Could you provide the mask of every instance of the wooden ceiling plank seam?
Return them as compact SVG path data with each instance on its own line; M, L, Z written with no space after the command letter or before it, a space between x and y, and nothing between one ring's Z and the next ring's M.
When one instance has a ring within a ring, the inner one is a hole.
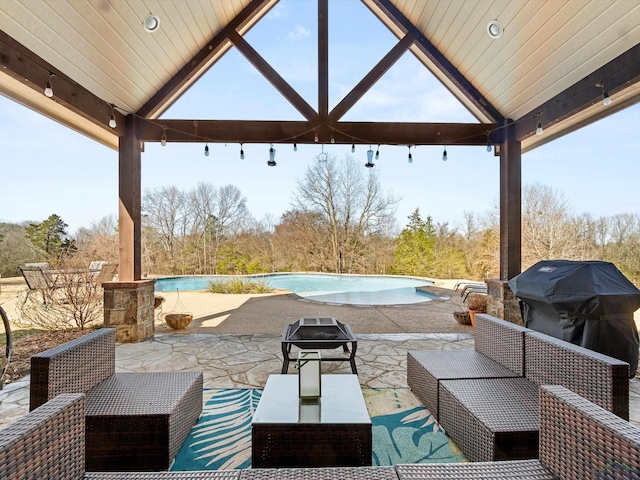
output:
M316 116L316 112L297 92L245 39L234 31L229 33L229 38L244 57L293 105L308 121Z
M198 2L198 5L202 13L202 17L208 26L202 30L206 31L211 32L211 35L218 33L226 24L223 24L217 17L213 9L210 1L205 2Z
M135 11L132 4L128 2L116 2L113 6L112 11L117 15L123 31L127 34L122 36L131 53L135 54L138 61L146 65L147 69L156 73L159 80L179 68L179 64L172 58L166 55L166 52L154 37L145 33L142 37L135 32L139 33L144 17L135 25L136 30L126 20L127 16L130 15L137 19L140 18L140 14ZM159 68L163 71L158 72Z
M330 113L331 121L337 121L345 115L366 93L404 54L414 42L413 36L407 34L386 54L338 104Z
M434 33L439 27L446 12L449 6L449 2L445 3L438 1L434 10L433 13L428 20L425 31L430 39L435 38ZM427 35L424 36L427 37Z
M555 124L583 109L601 101L600 93L595 86L595 83L605 78L608 80L608 88L613 93L630 87L640 81L640 43L600 68L595 70L554 97L523 115L517 120L516 131L516 139L523 139L531 135L535 128L528 125L522 120L530 117L540 111L546 112L547 124Z
M389 0L372 0L384 14L388 15L395 22L407 33L411 33L416 38L416 42L424 53L449 79L456 87L459 93L465 96L488 118L493 122L502 124L503 118L499 111L485 99L473 85L431 44L429 40L406 19L395 7ZM456 92L452 92L456 96Z
M238 29L246 29L248 25L252 25L272 8L275 3L274 0L252 0L239 15L238 15L219 32L157 92L138 110L137 114L142 117L154 117L159 115L167 108L192 84L200 78L217 60L220 52L225 53L230 46L229 33Z
M93 86L88 90L93 91L97 84L90 74L85 69L78 66L77 58L83 58L82 54L73 43L77 44L78 38L75 38L76 42L63 38L56 32L35 13L33 11L31 17L31 21L39 26L32 31L36 31L48 34L44 37L49 41L41 40L41 36L37 36L26 28L33 28L33 25L29 27L23 26L31 39L29 50L43 52L47 54L46 60L47 64L55 64L58 70L79 84L85 84ZM46 14L48 18L58 18L59 22L68 23L65 19L55 11L51 10L40 10L41 14ZM61 54L62 51L67 51L76 52L69 58ZM46 3L39 6L46 6ZM53 81L55 91L55 81Z
M202 47L211 36L211 32L206 36L201 27L201 19L199 7L199 2L195 1L190 2L185 2L183 8L179 8L177 9L182 21L184 30L185 31L189 32L192 42L189 52L190 59Z
M578 4L572 4L571 10L564 16L557 14L543 25L540 32L537 36L540 40L536 49L529 48L530 54L519 63L517 68L506 74L502 73L499 83L494 88L494 94L498 99L505 90L509 89L513 92L525 93L529 89L539 87L542 78L537 64L549 65L552 72L561 66L564 71L571 69L570 65L576 52L570 44L570 36L559 33L565 29L570 28L574 34L583 30L580 20L580 12L572 8ZM593 10L586 10L586 15L592 15ZM509 101L513 102L515 95L511 94ZM546 29L553 30L553 32L546 33ZM512 110L506 106L508 112ZM506 65L512 62L505 62Z
M168 55L174 58L179 58L182 64L187 62L193 57L188 53L193 50L180 32L183 30L188 33L188 29L183 25L181 14L173 1L158 2L157 0L146 0L152 5L151 12L157 12L161 20L160 28L152 34L154 38L158 40L162 39L162 44Z
M187 6L193 19L193 23L197 26L198 30L197 34L196 42L200 47L205 44L217 30L214 31L204 13L202 2L187 2Z
M556 77L545 86L549 97L562 90L563 85L574 83L588 72L603 65L609 61L614 53L607 54L607 50L612 50L611 45L618 42L632 41L633 36L620 37L615 33L607 35L611 32L617 31L614 24L609 24L610 28L600 31L599 35L587 35L583 27L577 32L586 36L575 48L571 48L572 53L569 60L565 60L560 54L556 55L549 59L545 59L543 63L554 71L565 72L561 75ZM615 23L626 22L636 25L635 30L639 30L640 20L640 7L635 17L628 14L624 15L615 14L619 20ZM523 101L519 95L511 99L511 103L519 101L524 105L519 106L520 113L528 108L527 101L531 102L530 97ZM592 55L592 44L601 44L609 46L604 50L597 48L598 56ZM601 19L599 17L592 19L591 23L601 23ZM539 72L539 66L531 69ZM511 109L514 113L517 109ZM612 10L608 11L613 14Z
M443 40L440 44L439 48L443 55L451 60L454 58L451 54L452 45L456 45L460 42L465 42L474 30L477 24L472 28L465 27L471 22L471 14L475 11L473 3L469 2L462 2L461 7L454 12L454 17L449 28L447 30Z
M77 46L82 43L88 47L80 49L85 53L84 58L90 57L97 67L87 71L96 86L89 89L102 98L111 98L110 103L119 104L115 99L126 97L133 97L138 102L148 88L153 88L153 83L148 79L155 77L159 79L152 71L141 72L122 55L121 51L128 46L119 41L119 37L104 17L97 12L90 2L68 4L74 12L65 9L61 10L67 22L79 35ZM118 86L118 93L112 90L109 85ZM73 7L84 6L85 10L81 12ZM108 40L102 32L107 32ZM118 59L121 61L116 63L113 59ZM59 6L65 5L61 1ZM124 71L131 72L126 75Z
M460 58L464 58L466 54L463 48L471 49L475 47L484 50L491 40L486 34L485 26L491 17L490 8L485 7L485 4L475 3L466 23L467 34L464 36L460 36L455 39L444 53L450 59L454 65L459 65L458 69L462 72ZM491 5L496 4L493 1Z
M181 142L202 142L202 138L208 138L210 142L249 143L290 143L295 140L298 144L316 144L314 136L318 133L324 137L334 136L335 143L349 145L353 143L364 144L405 145L442 145L444 141L448 145L486 145L486 132L494 128L495 124L465 123L375 122L340 122L319 126L307 121L255 121L233 120L198 120L198 137L186 132L192 132L194 119L170 120L163 119L161 122L156 120L141 120L144 126L141 141L158 142L163 132L162 126L171 131L170 141Z
M582 78L587 77L593 70L589 68L582 68L571 71L571 75L567 75L558 79L544 91L543 91L535 98L546 100L550 95L547 91L555 92L562 89L562 86L569 84L571 79L578 75ZM618 89L619 82L614 82L610 80L620 75L620 72L612 72L610 78L606 82L607 86L607 90L612 97ZM607 60L612 56L605 51L600 52L597 57L593 57L594 62L599 65L605 65ZM600 101L601 91L598 87L595 87L595 83L605 79L593 80L592 90L596 101ZM527 108L532 109L529 101L514 112L520 116ZM607 50L619 51L615 44L612 44L607 47ZM640 24L636 29L640 39ZM612 83L612 88L608 86L610 82ZM599 58L603 58L603 61L598 61Z
M514 84L510 86L503 80L507 77L519 81L522 69L516 68L519 71L515 75L511 70L513 62L527 62L538 57L547 47L549 40L557 30L556 25L561 25L563 17L551 9L535 9L535 5L529 5L522 9L513 17L511 24L518 25L521 38L519 41L511 41L501 50L500 55L487 62L485 67L474 76L474 83L483 91L491 91L493 101L501 105L505 104L502 94L511 95L517 90ZM501 84L507 86L502 90L498 89ZM534 42L536 38L545 39L540 42ZM524 17L524 22L520 21L518 17ZM503 108L508 118L508 111Z
M512 52L516 48L513 44L516 40L521 44L527 42L517 35L509 33L518 27L517 20L519 15L527 4L520 2L510 2L506 6L500 13L497 18L503 25L505 32L500 39L482 43L484 49L480 52L475 51L475 49L471 50L466 58L462 59L457 62L462 73L466 76L470 75L474 84L483 91L490 90L484 86L483 78L491 74L503 64L505 58L510 58L509 52ZM486 32L485 27L482 31Z
M431 1L428 1L423 4L423 7L419 13L418 18L412 18L408 17L416 27L426 35L427 29L427 25L429 20L433 14L433 10L435 7L435 2Z

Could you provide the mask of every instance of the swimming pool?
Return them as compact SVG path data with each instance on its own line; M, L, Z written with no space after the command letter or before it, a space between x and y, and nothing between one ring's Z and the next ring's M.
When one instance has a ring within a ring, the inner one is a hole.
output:
M246 276L241 278L252 280L263 281L272 287L291 291L304 298L327 303L359 305L386 305L419 303L431 300L437 296L416 291L415 287L430 285L432 281L411 277L356 275L319 274L272 274L268 275ZM215 279L235 278L231 276L189 276L160 278L156 280L155 291L196 290L202 290L207 289L210 282Z

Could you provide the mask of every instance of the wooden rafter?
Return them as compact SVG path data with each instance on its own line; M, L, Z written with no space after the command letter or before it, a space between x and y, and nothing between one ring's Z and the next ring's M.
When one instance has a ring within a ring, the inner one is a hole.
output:
M328 116L329 94L328 63L328 0L318 0L318 110L319 116L323 119Z
M456 87L469 101L488 118L493 122L503 124L504 118L500 113L451 63L421 32L417 27L410 22L390 0L369 0L374 4L404 33L412 35L415 39L416 44L427 57Z
M486 132L494 128L494 124L426 123L361 122L342 122L331 124L300 121L251 121L229 120L198 120L196 131L194 120L164 120L146 121L141 129L140 140L148 142L159 142L165 126L167 142L205 142L258 143L286 143L313 144L317 134L319 143L329 143L332 136L336 144L353 144L448 145L485 145L487 140Z
M231 45L229 37L231 33L244 30L248 25L252 25L256 20L266 14L275 4L278 0L254 0L246 7L217 35L209 42L150 99L138 110L137 115L146 118L154 118L158 116L179 98L180 94L201 77L211 65L213 60L225 52Z
M252 46L240 35L234 31L229 33L229 38L246 58L308 121L316 116L316 112L276 71Z
M107 131L122 134L124 130L124 116L116 110L113 111L117 122L117 129L111 129L108 125L109 118L112 110L110 105L56 69L41 58L5 33L0 30L0 65L2 65L2 74L8 75L34 91L38 95L43 95L44 88L52 73L56 76L51 79L55 96L50 100L61 105Z
M349 93L331 112L330 116L333 121L337 121L364 96L364 95L387 71L410 47L414 43L414 38L410 35L406 35L396 45Z

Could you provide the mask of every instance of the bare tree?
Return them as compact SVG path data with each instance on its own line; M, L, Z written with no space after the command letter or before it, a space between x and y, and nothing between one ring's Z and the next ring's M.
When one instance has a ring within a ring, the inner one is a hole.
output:
M292 204L296 210L302 212L314 212L321 216L333 263L332 270L339 273L355 269L359 264L361 258L369 245L369 237L389 233L394 226L393 217L399 198L386 194L382 191L377 174L370 170L368 178L363 168L350 156L346 156L342 161L333 156L329 156L325 159L317 158L307 170L303 179L299 179Z

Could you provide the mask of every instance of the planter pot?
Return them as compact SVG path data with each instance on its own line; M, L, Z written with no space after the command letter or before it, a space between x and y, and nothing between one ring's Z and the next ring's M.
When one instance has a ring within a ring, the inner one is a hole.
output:
M470 315L468 311L457 311L453 313L453 315L455 319L459 324L466 325L471 325L471 320Z
M475 326L475 315L485 313L485 311L481 311L471 310L470 308L469 313L472 327L473 326Z
M170 328L178 330L179 329L183 329L187 327L190 323L192 321L193 315L184 313L179 313L177 314L167 314L165 317L165 321Z

